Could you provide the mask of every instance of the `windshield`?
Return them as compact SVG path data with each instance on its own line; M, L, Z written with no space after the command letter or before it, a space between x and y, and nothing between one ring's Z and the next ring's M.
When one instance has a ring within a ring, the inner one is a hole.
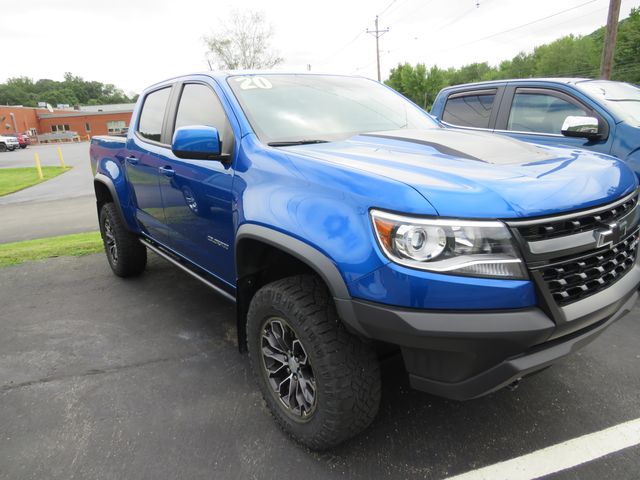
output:
M423 111L389 89L373 81L362 78L303 74L299 75L274 75L229 76L228 82L259 138L266 143L293 143L341 140L360 133L388 130L438 128L437 124Z
M640 126L640 88L630 84L621 82L605 81L590 81L578 83L577 86L588 94L599 100L604 105L611 110L625 121L633 125Z

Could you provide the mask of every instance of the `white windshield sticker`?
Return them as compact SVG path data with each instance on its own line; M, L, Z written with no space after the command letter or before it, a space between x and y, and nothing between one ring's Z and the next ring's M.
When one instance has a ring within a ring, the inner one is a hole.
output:
M263 89L272 89L272 84L267 78L258 76L247 76L245 77L236 77L235 80L240 83L240 87L242 90L246 90L258 88Z

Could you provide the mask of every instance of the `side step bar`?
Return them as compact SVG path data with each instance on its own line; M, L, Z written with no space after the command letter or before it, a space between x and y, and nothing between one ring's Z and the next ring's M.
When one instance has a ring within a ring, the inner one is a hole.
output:
M204 277L193 271L171 256L142 237L140 241L143 245L161 257L168 261L193 277L197 279L227 299L235 303L236 299L235 297L211 282Z

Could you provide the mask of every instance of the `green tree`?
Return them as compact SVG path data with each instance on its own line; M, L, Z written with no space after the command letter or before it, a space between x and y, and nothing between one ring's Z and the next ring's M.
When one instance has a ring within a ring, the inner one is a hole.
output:
M391 70L389 78L384 82L427 110L430 108L438 92L446 86L495 79L546 77L578 77L597 78L599 73L605 30L601 28L588 35L584 36L569 35L544 45L537 46L531 53L522 52L511 59L502 61L496 68L486 62L474 63L457 68L442 69L434 66L428 69L423 63L418 63L415 67L407 63L399 65ZM628 17L619 23L618 38L612 79L640 84L640 8L633 8Z
M128 103L135 100L113 85L94 81L86 81L82 78L69 73L65 73L63 82L49 79L40 79L35 82L27 77L10 78L4 84L0 84L0 104L36 106L38 102L46 102L54 105L58 104L83 105L91 104L93 105L119 103Z

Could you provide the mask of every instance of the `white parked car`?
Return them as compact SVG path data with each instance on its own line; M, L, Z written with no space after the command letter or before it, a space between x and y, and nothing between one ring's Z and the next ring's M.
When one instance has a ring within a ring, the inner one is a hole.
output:
M0 135L0 152L17 150L19 147L19 142L17 138L13 136L8 136Z

